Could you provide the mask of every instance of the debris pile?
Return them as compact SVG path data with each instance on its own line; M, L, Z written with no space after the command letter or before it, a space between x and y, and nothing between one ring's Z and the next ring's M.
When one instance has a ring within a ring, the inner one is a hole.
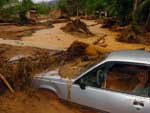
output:
M14 64L11 64L5 61L1 61L0 64L1 62L0 71L1 73L7 80L15 90L20 90L24 89L30 85L31 75L31 66L28 60L21 59L18 63Z
M73 78L79 75L79 73L83 70L88 66L94 63L95 62L100 61L104 58L105 54L111 51L112 50L106 49L108 48L101 47L94 45L78 41L74 41L68 49L67 52L66 56L67 54L67 60L65 61L69 61L69 62L60 67L60 68L59 72L62 77L67 78Z
M68 49L67 52L68 59L71 59L76 58L82 56L86 54L85 51L86 47L87 49L88 44L82 42L76 41L72 43Z
M61 77L66 78L74 78L78 76L81 71L82 70L88 66L88 64L89 66L92 61L93 63L95 59L91 60L90 59L87 61L82 61L82 59L80 58L78 59L77 59L74 61L70 63L64 65L60 67L59 72L61 76Z
M131 29L133 28L127 27L122 30L121 31L120 35L118 35L117 39L116 37L117 41L129 43L139 43L149 45L150 43L150 33L148 32L143 34L141 33L136 33Z
M110 17L103 20L102 28L109 28L115 25L117 22L115 18Z
M10 58L6 57L3 53L7 53L3 50L0 55L0 73L8 82L15 91L22 90L26 89L30 87L30 83L32 78L35 74L36 73L44 71L48 69L53 69L58 66L61 65L60 59L62 58L63 60L63 52L50 51L48 52L40 51L42 52L36 52L36 53L31 55L31 56L20 55ZM0 86L1 91L0 92L3 92L6 88L3 81L0 78L0 84L4 84Z
M126 34L126 32L122 34L116 39L121 42L134 43L139 43L140 41L138 37L137 37L135 33L130 33Z
M68 49L67 51L68 53L68 57L71 58L75 58L81 56L95 56L110 52L111 50L108 49L104 47L97 46L93 44L90 44L78 41L74 41Z
M16 55L11 55L11 57L6 57L6 53L10 55L9 51L11 46L6 47L6 49L0 49L0 74L2 74L4 76L11 86L15 91L27 89L30 85L30 84L32 77L38 73L39 73L55 69L61 67L64 71L62 76L65 77L69 75L68 73L73 73L75 74L70 77L76 75L76 72L80 72L80 70L84 68L92 62L98 59L102 59L101 58L102 55L109 51L106 48L97 46L90 44L78 41L74 41L70 46L67 51L53 51L45 50L39 51L34 51L34 53L30 53L30 55L22 55L14 52L12 53ZM5 87L1 86L0 89L2 89ZM67 70L66 72L64 69L65 67ZM0 81L0 85L2 82L3 81ZM68 72L68 68L70 71Z
M132 28L127 28L123 30L122 30L120 35L118 36L117 40L121 42L134 43L140 43L141 41L140 37L134 32L130 29Z
M86 24L79 19L74 19L76 20L73 20L70 22L66 24L67 25L61 28L64 32L77 32L84 33L89 35L93 35L93 34L88 28Z

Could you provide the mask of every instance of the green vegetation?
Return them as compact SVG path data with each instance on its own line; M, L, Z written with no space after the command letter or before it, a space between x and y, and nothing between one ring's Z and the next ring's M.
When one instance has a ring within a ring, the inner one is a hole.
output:
M33 8L34 7L36 10L37 8L37 13L40 15L44 15L48 14L48 13L51 8L51 6L46 2L40 2L42 3L34 4Z
M129 23L129 20L131 16L132 12L132 5L133 1L131 0L110 0L108 4L109 4L106 8L106 9L108 12L110 16L116 16L118 18L120 25L125 25Z
M83 15L95 15L96 10L97 11L101 12L102 11L107 11L108 15L109 16L117 19L119 24L120 25L122 26L130 24L135 32L139 32L141 28L142 29L145 31L150 31L150 28L148 27L150 24L150 0L59 0L59 1L57 4L58 8L67 10L68 11L72 13L72 15L78 15L76 14Z
M26 15L29 9L30 10L33 6L33 2L30 0L22 0L22 1L19 6L21 6L19 8L19 12L20 24L27 24L28 23L28 19L27 19Z
M141 29L144 31L142 32L150 31L150 27L149 29L150 23L150 0L143 0L142 2L141 0L137 8L133 13L133 22L132 20L133 29L136 29L134 30L139 31Z
M1 0L0 3L0 21L9 22L15 21L16 23L17 20L15 15L16 15L19 8L18 2L19 4L18 0Z
M68 0L59 0L57 6L56 7L61 9L62 10L67 11L67 6L68 8L67 4L68 6L67 1Z
M32 0L22 0L22 2L20 2L17 0L0 0L0 20L6 22L18 22L22 24L24 24L28 23L28 19L27 19L26 15L28 11L29 10L33 8L38 10L37 11L37 12L39 15L48 14L49 11L51 7L48 3L44 2L36 4L33 3ZM18 17L19 14L19 19Z
M135 32L137 32L141 31L141 28L144 32L146 31L150 31L149 24L150 26L150 0L59 0L55 3L57 4L51 4L51 5L45 2L40 3L36 4L33 3L32 0L22 0L22 2L20 2L17 0L0 0L0 18L1 16L5 17L14 15L19 14L20 20L24 20L21 22L26 23L27 21L26 16L25 16L28 10L32 8L38 9L37 10L39 15L48 14L49 10L55 8L60 9L72 16L79 15L85 16L90 15L88 16L93 16L97 13L96 12L106 11L107 12L109 17L112 17L116 19L120 26L128 25L130 24ZM11 5L12 3L16 3L15 5Z
M10 0L0 0L0 7L1 9L3 5L7 4Z

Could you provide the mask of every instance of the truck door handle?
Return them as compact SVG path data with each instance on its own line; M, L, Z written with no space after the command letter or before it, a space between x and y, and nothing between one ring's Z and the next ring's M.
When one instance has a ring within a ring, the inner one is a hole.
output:
M140 110L144 107L144 103L143 102L135 101L134 100L133 105L136 109L136 110Z
M142 102L135 101L134 100L133 105L139 105L143 107L144 107L144 103Z

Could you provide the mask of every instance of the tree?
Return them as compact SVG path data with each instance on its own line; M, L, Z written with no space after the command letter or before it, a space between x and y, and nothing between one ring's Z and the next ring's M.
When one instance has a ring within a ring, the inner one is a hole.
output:
M77 14L76 11L77 11L76 8L77 10L77 6L76 3L77 5L77 0L67 0L67 8L69 15L73 16Z
M28 20L26 16L27 11L32 8L33 4L32 0L22 0L19 10L21 11L19 11L20 23L23 24L27 24L28 22Z
M115 16L119 19L120 25L125 25L129 23L130 19L133 9L133 1L131 0L111 0L107 3L110 5L107 6L107 10L109 13L109 15L114 16Z
M133 18L132 16L133 20L132 23L132 27L137 33L139 31L142 26L145 32L146 31L150 31L150 27L149 29L150 23L150 0L144 0L142 1L141 1L137 8L133 13Z
M0 3L0 18L1 22L17 22L17 17L19 2L18 0L1 0Z
M93 15L95 11L107 11L109 16L114 17L118 20L119 24L123 26L126 25L133 23L132 24L132 28L136 31L141 28L138 28L141 26L148 30L148 28L150 29L148 26L150 26L150 0L59 0L59 7L61 7L61 9L66 9L70 12L71 12L74 17L74 15L83 14L81 15L86 14Z
M34 4L34 8L36 8L38 12L38 14L48 14L49 10L51 9L51 5L46 2L40 2L42 3Z
M67 10L67 0L59 0L58 3L58 8L60 8L62 10Z
M0 7L1 9L3 5L7 4L10 0L0 0Z

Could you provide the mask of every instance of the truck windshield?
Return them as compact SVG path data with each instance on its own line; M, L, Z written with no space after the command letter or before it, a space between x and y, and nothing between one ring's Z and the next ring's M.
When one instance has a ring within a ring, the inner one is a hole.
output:
M105 59L107 55L103 55L103 57L102 57L94 62L93 62L86 67L82 69L81 70L75 77L79 76L83 73L90 69L91 68L95 66L101 62Z

